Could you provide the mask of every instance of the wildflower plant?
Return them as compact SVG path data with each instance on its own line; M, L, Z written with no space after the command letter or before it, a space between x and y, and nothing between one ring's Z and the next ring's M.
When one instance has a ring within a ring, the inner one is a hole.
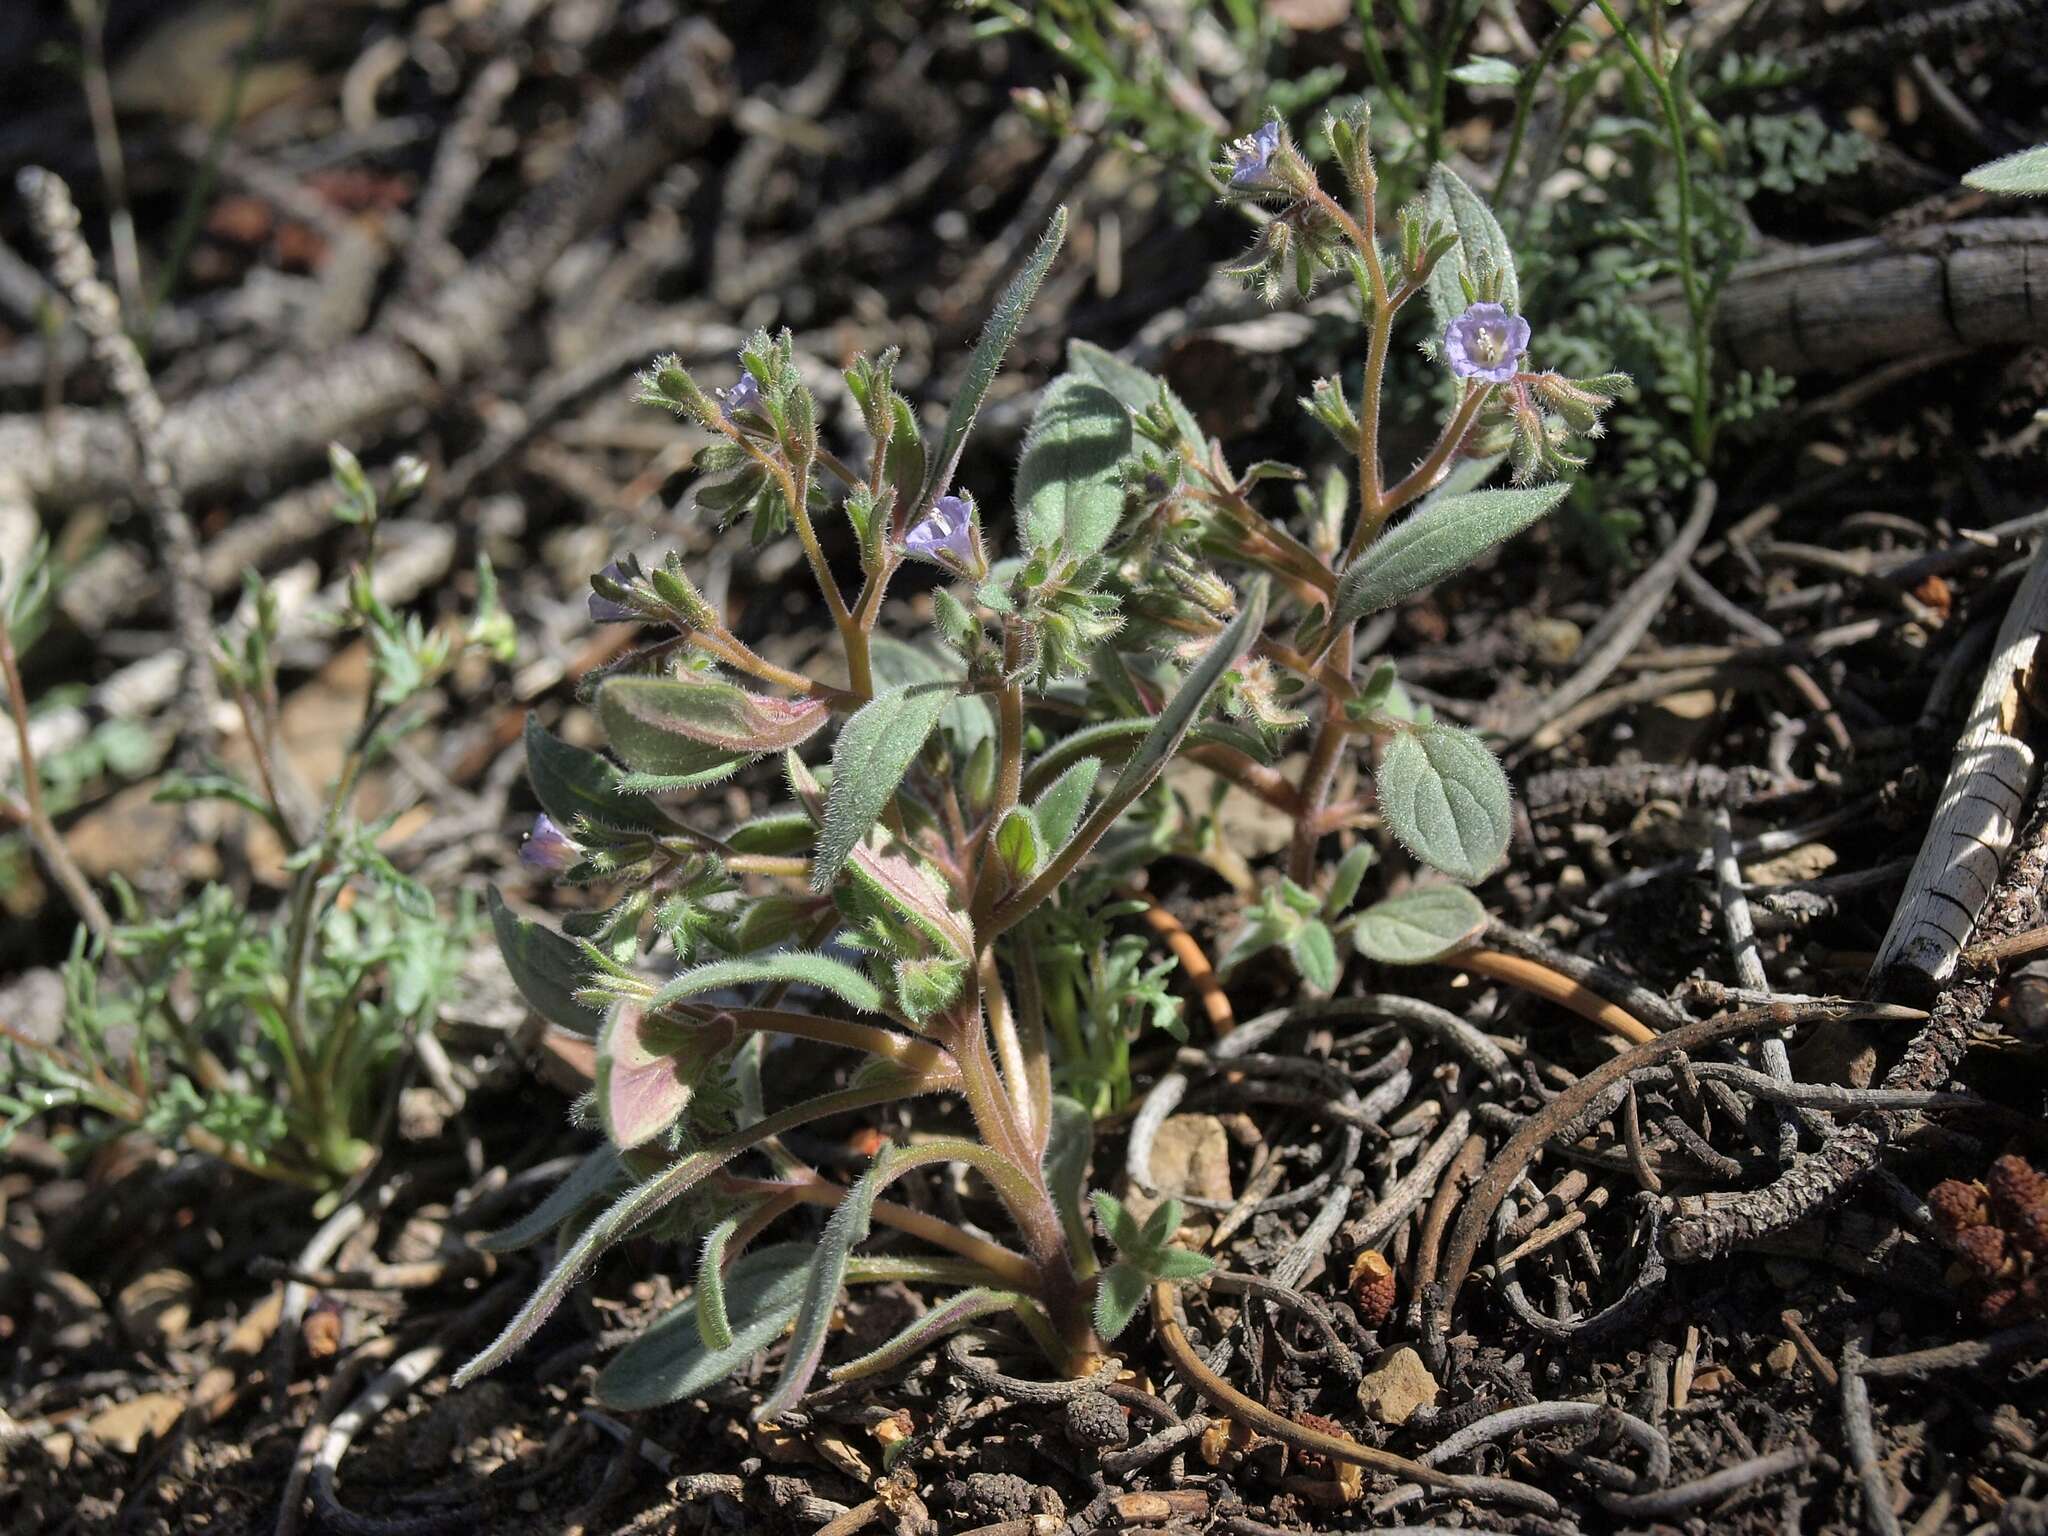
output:
M754 336L733 386L711 391L670 358L644 373L639 394L710 434L697 505L798 539L842 645L845 683L788 672L736 636L673 555L649 569L620 561L593 578L592 617L644 626L649 640L588 690L610 753L580 749L529 726L529 766L542 809L526 860L612 898L554 931L492 899L499 940L515 978L538 1012L596 1044L591 1105L608 1141L499 1248L559 1235L560 1257L525 1307L459 1379L491 1369L531 1336L603 1250L638 1232L699 1243L692 1292L609 1363L598 1389L614 1405L645 1406L697 1393L794 1328L762 1417L796 1405L823 1367L828 1323L843 1284L894 1278L959 1288L889 1343L831 1370L835 1382L886 1369L948 1331L992 1312L1016 1317L1061 1371L1086 1370L1152 1285L1196 1276L1207 1262L1174 1246L1170 1206L1140 1225L1087 1185L1091 1116L1128 1090L1130 1032L1180 1022L1159 970L1118 923L1134 909L1122 882L1174 839L1169 763L1196 762L1293 820L1284 884L1254 910L1258 941L1283 945L1315 986L1333 986L1348 952L1421 960L1467 940L1484 917L1469 891L1435 882L1352 912L1373 857L1361 843L1324 872L1318 858L1334 837L1381 819L1419 860L1457 881L1479 881L1501 861L1509 833L1509 786L1489 749L1409 701L1388 664L1354 655L1355 626L1472 562L1555 507L1618 381L1532 371L1511 254L1485 206L1447 170L1382 240L1363 116L1328 120L1350 203L1328 194L1277 118L1227 150L1216 180L1271 215L1241 273L1266 290L1336 274L1354 287L1366 343L1363 393L1324 379L1303 406L1333 434L1356 480L1268 511L1269 487L1303 472L1269 463L1238 472L1163 382L1080 341L1037 405L1006 504L955 484L968 432L1066 227L1058 214L989 320L938 437L928 441L892 378L894 354L856 359L843 375L868 441L841 458L786 337ZM815 1120L936 1094L964 1099L975 1132L887 1147L849 1189L827 1181L781 1138ZM1399 321L1419 298L1455 399L1435 445L1413 470L1389 476L1379 449L1382 377ZM900 1178L948 1162L970 1168L1007 1218L1007 1242L882 1198ZM778 757L789 805L711 836L672 814L691 791ZM762 1053L775 1034L846 1049L855 1061L840 1087L771 1107ZM885 593L909 560L943 568L931 633L914 642L879 632ZM859 555L860 587L849 596L826 558L822 528L842 517ZM817 1241L762 1243L801 1204L831 1209ZM857 1253L877 1224L938 1250L925 1257ZM1336 795L1341 767L1373 758L1376 803ZM1091 1205L1117 1255L1104 1271L1089 1230ZM1275 765L1305 733L1308 765L1294 778ZM1504 456L1517 483L1479 489Z
M349 452L331 449L337 518L359 528L365 555L348 580L340 625L361 635L369 649L370 686L335 782L319 802L301 787L281 749L278 599L253 573L246 583L244 623L224 633L212 661L220 685L246 725L251 771L172 775L157 798L168 803L219 802L262 823L281 851L287 880L282 902L266 911L229 886L210 883L169 916L149 916L126 884L118 884L119 915L104 913L81 878L66 883L87 917L64 967L63 1038L44 1042L0 1022L0 1138L34 1115L85 1113L77 1123L88 1138L132 1127L220 1158L248 1173L330 1195L372 1161L396 1062L420 1033L432 1030L482 919L469 899L444 912L426 888L394 865L381 844L391 820L359 813L363 779L422 718L432 686L472 647L509 660L515 641L487 562L479 562L477 609L468 624L433 626L391 609L376 593L380 518L419 490L426 469L417 460L401 459L382 494ZM14 634L45 581L33 568L18 587L10 620ZM4 638L10 696L18 713L25 707L10 635Z

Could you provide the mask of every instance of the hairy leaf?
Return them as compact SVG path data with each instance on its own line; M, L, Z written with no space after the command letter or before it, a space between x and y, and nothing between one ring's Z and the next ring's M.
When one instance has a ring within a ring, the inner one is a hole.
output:
M1068 1095L1055 1095L1051 1102L1051 1119L1042 1161L1043 1176L1077 1262L1090 1255L1091 1247L1085 1216L1085 1193L1093 1147L1093 1118L1086 1106Z
M616 1004L600 1039L596 1064L595 1097L606 1132L613 1143L625 1151L645 1144L671 1127L686 1110L694 1091L687 1058L662 1047L659 1024L636 1004Z
M1211 694L1257 640L1264 621L1268 586L1262 577L1248 586L1238 614L1197 662L1152 725L1144 740L1124 765L1106 800L1122 809L1140 796L1177 752Z
M1511 794L1506 778L1495 755L1471 732L1439 722L1397 734L1385 750L1377 778L1378 801L1390 827L1410 853L1458 880L1478 881L1490 873L1505 853L1510 835Z
M1453 171L1439 163L1430 173L1426 201L1428 217L1455 230L1459 243L1434 266L1425 292L1439 333L1469 306L1459 276L1461 265L1483 298L1492 298L1498 284L1498 300L1510 313L1519 312L1519 288L1513 255L1501 227L1483 200Z
M565 743L541 727L534 715L527 716L524 737L529 776L535 795L549 816L565 828L590 827L673 834L677 825L646 797L623 788L623 771L600 754Z
M1964 184L1981 191L2008 196L2029 196L2048 195L2048 145L2039 145L1998 159L1973 169L1962 178Z
M827 1377L834 1383L854 1380L898 1367L940 1340L981 1317L1017 1308L1028 1300L1015 1291L978 1287L957 1293L936 1304L875 1350L830 1370Z
M1297 972L1306 983L1317 992L1328 993L1335 988L1340 973L1333 938L1328 927L1320 919L1303 922L1289 940L1288 951Z
M811 874L812 889L826 893L853 850L875 825L957 690L952 684L926 684L888 690L873 697L845 724L833 749L833 778L826 797L824 819Z
M1068 369L1099 384L1135 413L1150 410L1162 397L1170 414L1187 443L1199 449L1207 440L1191 411L1161 379L1090 342L1074 339L1068 343L1067 358Z
M971 356L965 378L949 412L937 454L913 513L921 516L949 487L981 406L1028 309L1063 242L1067 225L1067 211L1063 206L1055 212L1034 251L1010 283L985 326Z
M870 641L871 672L875 685L885 689L928 683L958 681L964 677L964 669L954 658L878 633ZM994 741L998 733L994 716L986 700L978 694L962 694L948 703L939 720L958 758L965 759L982 740Z
M613 1190L626 1172L616 1149L608 1143L587 1154L532 1212L514 1223L479 1240L478 1246L491 1253L507 1253L521 1250L548 1237L590 1203Z
M835 1208L818 1241L797 1316L794 1334L775 1388L752 1415L757 1421L770 1421L795 1406L809 1386L822 1357L831 1318L852 1252L870 1231L874 1204L881 1190L909 1159L893 1147L885 1149Z
M1150 1279L1144 1272L1128 1261L1120 1259L1099 1275L1094 1308L1095 1330L1104 1341L1111 1341L1125 1330L1144 1301L1150 1284Z
M728 1343L716 1349L707 1348L699 1333L700 1292L671 1309L619 1352L600 1374L596 1387L599 1400L617 1409L648 1409L694 1396L741 1370L754 1356L771 1345L786 1331L801 1302L814 1250L809 1244L788 1242L743 1255L725 1278L724 1299L730 1318Z
M1101 758L1087 757L1073 764L1037 798L1032 808L1049 853L1058 851L1072 836L1084 813L1101 769Z
M608 679L598 691L597 710L613 749L636 772L675 781L675 788L713 782L728 776L753 757L794 747L817 732L830 717L830 707L820 699L786 700L750 692L730 683L708 679L621 676Z
M1128 409L1110 391L1077 375L1064 375L1046 389L1026 436L1015 481L1014 498L1024 548L1036 554L1057 544L1069 558L1084 559L1100 551L1115 534L1123 513L1124 499L1120 468L1133 443Z
M674 977L658 991L648 1005L651 1012L704 993L753 984L783 982L809 986L833 994L860 1012L881 1012L882 994L864 974L844 963L819 954L800 951L783 951L699 965Z
M732 1345L733 1339L725 1298L725 1279L722 1271L726 1247L739 1225L739 1216L733 1215L721 1220L707 1236L698 1265L695 1286L695 1316L699 1340L707 1352L723 1351Z
M854 846L849 865L855 880L870 893L879 896L952 958L963 962L971 958L973 943L966 913L957 902L952 889L921 855L879 829Z
M1467 945L1486 926L1486 911L1470 891L1460 886L1434 885L1416 888L1373 904L1360 914L1353 929L1354 945L1361 954L1384 964L1415 964L1428 962Z
M601 1012L576 997L591 967L579 945L540 923L520 917L507 906L496 887L490 887L487 899L496 940L507 968L525 1001L544 1019L583 1038L594 1038L605 1023Z
M1481 490L1432 500L1382 536L1343 573L1336 590L1333 612L1336 623L1349 623L1385 609L1469 565L1492 546L1519 533L1556 507L1570 490L1568 481L1538 486Z

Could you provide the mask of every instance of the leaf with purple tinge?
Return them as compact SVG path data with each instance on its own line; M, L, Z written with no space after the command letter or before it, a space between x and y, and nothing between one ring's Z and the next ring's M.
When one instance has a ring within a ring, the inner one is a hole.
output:
M617 1147L629 1150L652 1140L679 1120L693 1096L697 1075L733 1034L730 1022L683 1026L649 1017L638 1004L620 1003L608 1021L599 1045L596 1084L597 1100L607 1133Z
M830 717L830 706L821 699L783 699L756 693L718 680L625 676L609 679L598 692L598 710L613 749L638 775L676 781L675 788L724 778L752 757L797 746L818 731Z

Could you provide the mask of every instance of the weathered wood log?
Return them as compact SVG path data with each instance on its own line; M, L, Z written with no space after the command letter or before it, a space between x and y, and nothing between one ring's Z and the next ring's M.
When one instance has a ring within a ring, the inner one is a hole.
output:
M1713 331L1722 362L1749 369L1772 368L1782 373L1851 370L1924 353L1978 347L2011 346L2048 339L2048 217L1967 220L1899 235L1884 235L1754 260L1738 266L1721 298ZM1644 303L1665 319L1683 322L1683 300L1675 284L1661 284L1645 292Z
M2037 550L1996 637L1993 653L1959 739L1933 819L1870 974L1871 996L1923 1003L1954 973L1957 959L1999 877L2038 767L2040 742L2048 721L2039 696L2043 638L2048 629L2048 542Z
M533 301L548 270L573 241L606 219L683 150L707 138L730 105L729 44L708 22L685 21L633 71L618 99L590 107L560 168L523 198L485 251L427 302L394 313L372 333L312 357L282 355L236 382L171 405L162 424L165 448L179 483L195 489L317 458L329 441L370 434L479 366ZM0 553L17 565L24 536L34 528L33 510L121 492L138 484L139 466L134 444L118 412L68 409L45 416L0 418Z

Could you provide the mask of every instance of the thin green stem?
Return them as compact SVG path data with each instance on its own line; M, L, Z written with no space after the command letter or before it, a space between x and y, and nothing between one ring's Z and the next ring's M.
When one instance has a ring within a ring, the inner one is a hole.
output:
M1649 55L1615 11L1611 0L1594 0L1656 95L1664 119L1675 165L1678 226L1677 260L1692 332L1693 366L1690 384L1693 449L1695 456L1703 465L1711 454L1714 431L1711 409L1711 297L1704 292L1696 269L1693 234L1694 198L1689 165L1689 145L1680 104L1668 72Z

